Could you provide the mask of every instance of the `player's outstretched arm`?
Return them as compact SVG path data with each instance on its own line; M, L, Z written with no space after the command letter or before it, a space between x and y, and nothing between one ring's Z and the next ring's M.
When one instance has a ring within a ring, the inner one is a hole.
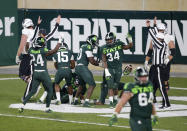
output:
M132 48L133 46L132 36L128 33L126 38L127 38L129 44L127 45L123 45L123 48L122 46L123 50L126 50Z
M54 49L47 52L46 55L47 56L49 56L57 52L61 45L61 43L58 43Z

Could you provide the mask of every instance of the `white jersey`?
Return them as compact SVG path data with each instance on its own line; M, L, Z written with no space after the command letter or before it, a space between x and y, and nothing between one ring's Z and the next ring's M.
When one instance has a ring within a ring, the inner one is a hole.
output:
M34 35L34 29L32 29L24 28L22 31L22 35L26 35L27 37L27 41L29 44L29 49L31 47L31 43L30 45L31 40ZM27 54L26 50L25 49L25 45L22 53L23 54Z
M170 41L174 41L174 37L173 36L169 34L165 34L164 39L165 42L167 46L166 49L166 55L165 53L166 56L164 57L168 58L171 53L169 47L169 43Z

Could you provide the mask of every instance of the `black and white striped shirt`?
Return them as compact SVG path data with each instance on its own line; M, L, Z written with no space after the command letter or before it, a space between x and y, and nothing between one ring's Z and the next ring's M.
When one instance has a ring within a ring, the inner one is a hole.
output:
M167 43L166 45L165 41L162 42L158 40L158 38L156 36L157 32L155 32L155 30L151 28L149 28L149 32L152 38L153 52L153 57L152 64L155 65L160 65L164 64L165 55L166 51Z

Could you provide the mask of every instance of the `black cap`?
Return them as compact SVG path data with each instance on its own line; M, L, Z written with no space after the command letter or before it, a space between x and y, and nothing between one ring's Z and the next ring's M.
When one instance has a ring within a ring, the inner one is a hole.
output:
M41 29L40 28L39 33L45 35L43 36L47 35L46 29Z

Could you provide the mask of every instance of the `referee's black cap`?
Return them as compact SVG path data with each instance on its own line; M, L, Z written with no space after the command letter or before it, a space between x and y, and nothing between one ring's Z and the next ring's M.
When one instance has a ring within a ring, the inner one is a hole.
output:
M41 29L40 28L39 33L44 35L45 37L47 34L46 29Z

